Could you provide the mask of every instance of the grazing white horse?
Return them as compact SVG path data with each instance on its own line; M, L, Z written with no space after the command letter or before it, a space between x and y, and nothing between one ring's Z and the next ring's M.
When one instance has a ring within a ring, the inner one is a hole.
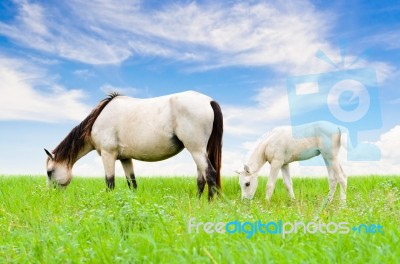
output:
M144 161L159 161L172 157L185 148L190 152L197 166L198 178L197 177L198 194L201 195L207 182L209 199L213 197L215 190L221 188L220 170L223 127L223 119L220 106L208 96L192 91L188 91L171 95L147 99L137 99L113 94L99 103L97 107L77 126L64 139L51 153L45 149L48 156L46 164L48 179L48 183L66 187L72 179L71 171L74 163L89 152L95 150L101 155L105 171L106 184L109 189L114 189L115 161L120 160L124 170L127 181L129 187L137 188L132 159Z
M328 202L332 201L337 184L340 183L340 198L343 203L346 199L347 178L344 173L338 160L338 153L345 140L344 133L347 133L347 129L325 121L321 121L292 127L288 126L274 128L271 133L261 140L252 153L242 172L239 172L239 182L242 192L242 198L252 199L257 188L258 182L258 173L261 168L266 162L270 162L270 172L266 189L266 199L269 201L273 193L279 170L281 170L284 184L291 198L295 199L289 169L289 163L295 161L306 160L321 154L327 167L328 173L329 187Z

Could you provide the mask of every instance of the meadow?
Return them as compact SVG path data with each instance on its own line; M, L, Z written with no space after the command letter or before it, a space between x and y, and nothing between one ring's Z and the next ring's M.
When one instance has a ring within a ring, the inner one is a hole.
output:
M75 177L66 191L45 188L45 177L11 176L0 176L0 263L400 263L400 176L350 177L348 181L348 201L345 207L340 205L337 191L334 202L321 211L321 207L328 191L327 178L293 178L296 201L290 200L281 180L277 184L272 200L268 205L264 199L266 178L261 178L254 201L241 201L237 177L224 177L223 182L223 194L209 204L205 194L200 200L196 195L196 181L194 177L138 177L138 190L129 191L123 178L117 178L115 191L106 192L104 178L85 178ZM265 223L272 221L294 222L299 221L306 223L316 220L317 215L322 223L336 222L347 222L349 227L365 224L369 227L373 224L382 226L382 234L373 229L356 231L351 230L347 234L317 232L313 234L300 232L288 234L284 238L279 234L266 234L256 233L248 239L245 233L207 233L200 227L198 234L194 228L189 234L188 224L191 218L195 218L195 222L254 222L260 220Z

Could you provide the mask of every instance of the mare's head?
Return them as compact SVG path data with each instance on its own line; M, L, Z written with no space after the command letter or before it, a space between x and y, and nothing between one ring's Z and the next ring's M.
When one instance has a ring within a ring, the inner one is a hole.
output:
M46 162L46 166L48 179L47 181L48 185L52 184L56 187L58 186L65 188L70 182L72 178L72 166L77 160L91 150L90 140L92 128L97 118L105 107L115 98L120 95L117 93L111 93L107 98L102 100L82 122L70 131L70 132L60 144L54 149L53 154L45 149L45 151L48 157Z
M241 195L242 199L252 199L256 191L258 185L258 181L257 172L251 172L248 166L244 164L244 168L243 171L239 171L239 182L241 189Z
M70 182L72 178L72 170L71 166L68 165L68 162L62 161L57 161L54 157L49 151L45 149L45 151L48 157L46 162L47 178L47 185L49 186L54 185L52 186L57 187L66 188Z

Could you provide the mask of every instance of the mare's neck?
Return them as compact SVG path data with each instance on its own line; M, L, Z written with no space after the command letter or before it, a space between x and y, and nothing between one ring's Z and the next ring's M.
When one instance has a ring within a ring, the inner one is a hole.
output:
M93 146L90 142L86 142L79 152L78 153L75 160L73 160L72 165L74 164L81 158L87 154L91 151L95 149L94 148Z

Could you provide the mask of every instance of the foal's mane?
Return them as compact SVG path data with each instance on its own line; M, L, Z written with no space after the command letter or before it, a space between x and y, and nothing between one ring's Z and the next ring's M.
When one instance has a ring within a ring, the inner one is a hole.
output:
M91 137L91 131L94 123L102 111L107 105L110 102L116 97L120 95L114 92L110 94L107 98L103 99L82 122L70 131L70 132L58 146L53 150L54 158L55 162L66 161L68 166L72 166L76 159L78 154L85 144Z
M271 130L265 133L254 142L253 145L247 153L245 158L245 162L248 162L252 154L259 146L263 141L268 139L271 136L273 128Z

